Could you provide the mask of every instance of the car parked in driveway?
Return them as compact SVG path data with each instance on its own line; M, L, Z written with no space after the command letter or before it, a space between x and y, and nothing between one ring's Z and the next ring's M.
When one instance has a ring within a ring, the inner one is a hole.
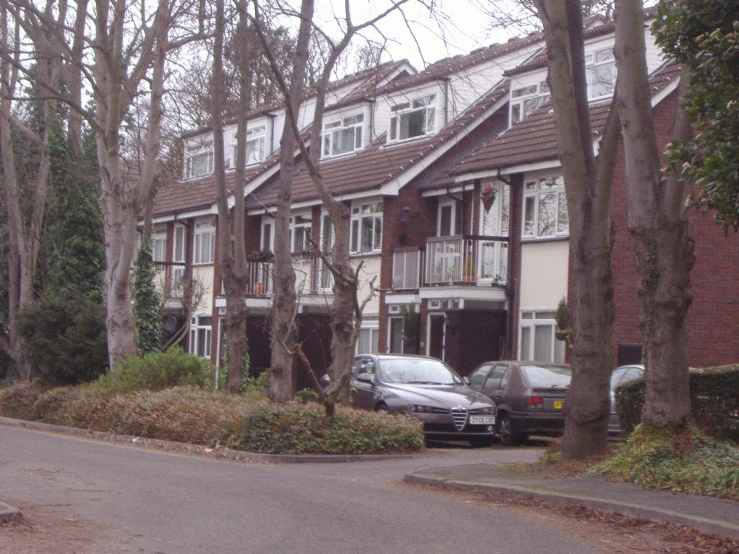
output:
M365 354L356 356L351 378L352 400L357 407L378 412L408 413L423 422L423 431L426 438L445 440L467 440L474 446L489 446L494 440L496 409L494 403L487 397L471 389L458 374L440 360L428 357L387 354Z
M645 370L643 365L637 364L621 366L613 370L610 383L610 415L608 429L609 435L620 435L622 430L616 409L616 401L615 392L618 387L625 383L644 376Z
M482 364L469 375L470 387L484 394L495 402L497 409L497 432L503 444L510 445L519 444L533 434L556 435L562 434L564 430L564 422L563 409L571 378L571 369L569 365L522 361L490 361Z

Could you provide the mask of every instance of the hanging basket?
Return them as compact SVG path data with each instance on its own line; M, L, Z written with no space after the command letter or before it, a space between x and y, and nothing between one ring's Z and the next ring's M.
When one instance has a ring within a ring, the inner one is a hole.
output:
M495 200L495 195L491 193L487 193L489 194L483 194L481 197L482 203L484 208L486 212L488 212L492 206Z

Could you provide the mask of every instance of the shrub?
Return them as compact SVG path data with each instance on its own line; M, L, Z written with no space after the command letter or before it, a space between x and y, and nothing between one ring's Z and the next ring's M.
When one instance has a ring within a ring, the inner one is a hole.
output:
M691 407L693 416L696 422L706 433L721 439L728 438L739 442L739 369L739 364L692 370L690 374ZM641 421L641 416L645 402L646 379L639 379L623 385L617 389L616 407L622 427L626 433L630 433Z
M421 422L409 416L380 414L339 407L335 416L331 418L326 416L321 406L292 404L288 405L266 405L254 409L246 419L240 446L246 450L259 452L289 454L317 453L336 454L353 454L418 451L424 447Z
M318 394L314 391L309 389L305 389L296 392L295 397L296 401L303 403L313 402L317 402L318 398L319 398Z
M210 389L214 386L215 368L212 363L200 357L186 353L179 347L175 347L164 353L155 353L137 357L130 357L117 364L114 372L105 375L98 380L95 386L120 391L143 390L160 390L172 387L189 385L197 387Z
M626 480L643 487L739 499L739 448L702 436L696 428L689 428L675 435L666 429L661 431L639 425L632 434L623 448L614 456L594 466L589 472L596 473L605 473L615 478Z
M92 381L104 373L108 365L107 338L105 327L105 310L103 306L79 295L62 298L44 298L24 304L19 317L18 328L23 338L23 350L27 361L33 367L42 383L54 386L72 385Z
M0 390L0 415L7 417L31 420L36 417L34 406L39 397L46 389L36 383L30 382L18 382Z

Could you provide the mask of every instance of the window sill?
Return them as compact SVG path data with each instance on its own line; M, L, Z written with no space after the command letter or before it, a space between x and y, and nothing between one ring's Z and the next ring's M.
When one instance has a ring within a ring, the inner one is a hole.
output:
M524 244L552 242L569 241L569 235L559 235L561 236L547 237L522 237L521 241L523 245Z
M435 135L436 132L426 133L426 134L408 138L404 139L388 140L383 146L384 148L393 147L397 145L406 144L427 139Z
M201 267L210 266L214 265L215 262L213 260L212 262L208 262L192 263L193 267Z
M378 257L382 255L382 251L380 250L375 250L377 251L349 253L351 259L352 258L359 258L374 257Z
M324 155L319 159L322 161L329 161L339 159L347 158L353 156L357 154L363 150L363 147L346 153L333 155Z

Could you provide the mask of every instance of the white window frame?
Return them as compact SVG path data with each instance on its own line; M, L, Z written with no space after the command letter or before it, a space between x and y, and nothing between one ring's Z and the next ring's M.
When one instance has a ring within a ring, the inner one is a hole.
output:
M266 154L266 126L261 125L248 128L246 134L246 166L254 165L264 161ZM232 168L236 168L237 152L238 145L236 133L234 133L233 138L232 159L226 165Z
M457 227L456 223L458 207L457 206L457 201L452 199L439 200L437 215L437 237L441 237L446 236L446 237L455 236ZM450 208L450 231L448 235L442 235L442 215L444 208Z
M275 220L270 217L263 217L261 225L260 244L261 250L267 250L270 252L274 252L275 228ZM267 232L269 232L269 236L267 236Z
M208 315L201 315L191 317L190 334L190 353L209 360L211 359L212 345L212 316ZM200 351L199 344L199 339L202 334L204 340L202 352Z
M379 321L375 320L373 321L363 321L357 341L355 345L355 354L368 354L377 353L379 350ZM360 351L360 346L365 340L369 340L370 346L370 351Z
M554 316L556 310L551 309L547 310L520 310L518 359L522 361L530 361L560 363L565 363L565 342L557 339L555 335L557 326ZM543 359L536 359L536 336L539 333L549 334L550 347Z
M205 177L212 174L213 170L213 151L209 149L199 149L187 154L185 162L184 178L187 180L197 179ZM196 159L205 159L203 172L194 173Z
M291 253L297 254L311 250L310 242L307 238L312 236L312 212L306 212L304 213L294 214L290 219L290 231L289 229ZM299 222L297 218L301 218Z
M186 263L187 235L187 228L181 224L175 224L173 230L173 262L178 263Z
M167 261L167 236L166 231L154 233L152 236L152 261L155 262L163 263Z
M352 211L350 223L350 253L355 254L363 254L380 253L382 248L382 235L384 204L380 202L352 205ZM371 243L367 249L364 239L367 228L370 235L369 239Z
M216 228L210 223L202 223L196 225L194 233L193 265L207 265L215 263Z
M322 211L321 216L320 239L319 245L322 251L330 256L335 242L334 225L328 213ZM318 289L324 293L328 293L332 291L334 286L334 277L330 270L322 260L319 260L320 267Z
M332 121L325 123L323 129L321 155L322 158L328 158L346 155L361 149L363 145L364 113L360 112ZM337 151L337 146L347 145L349 135L351 138L351 147L345 150ZM341 140L343 135L345 140Z
M511 90L510 107L509 127L523 120L540 106L550 99L551 95L546 80L542 80L534 84L521 87Z
M606 48L601 48L585 54L585 64L588 94L589 100L612 97L615 87L617 71L612 47ZM604 70L610 73L607 85L611 89L604 94L595 95L595 85L606 83L602 78L599 84L599 72L601 76Z
M424 137L434 132L436 124L436 109L437 105L436 94L432 93L418 96L391 106L391 110L390 127L388 133L388 143L400 142ZM419 113L421 113L423 132L414 135L410 135L410 119ZM404 122L408 134L403 137Z
M564 182L563 176L554 176L531 179L524 179L524 193L522 223L522 239L527 240L548 239L569 236L569 220ZM545 197L554 194L555 209L553 225L554 233L542 233L540 226L540 207ZM530 205L533 224L529 227L527 215Z

